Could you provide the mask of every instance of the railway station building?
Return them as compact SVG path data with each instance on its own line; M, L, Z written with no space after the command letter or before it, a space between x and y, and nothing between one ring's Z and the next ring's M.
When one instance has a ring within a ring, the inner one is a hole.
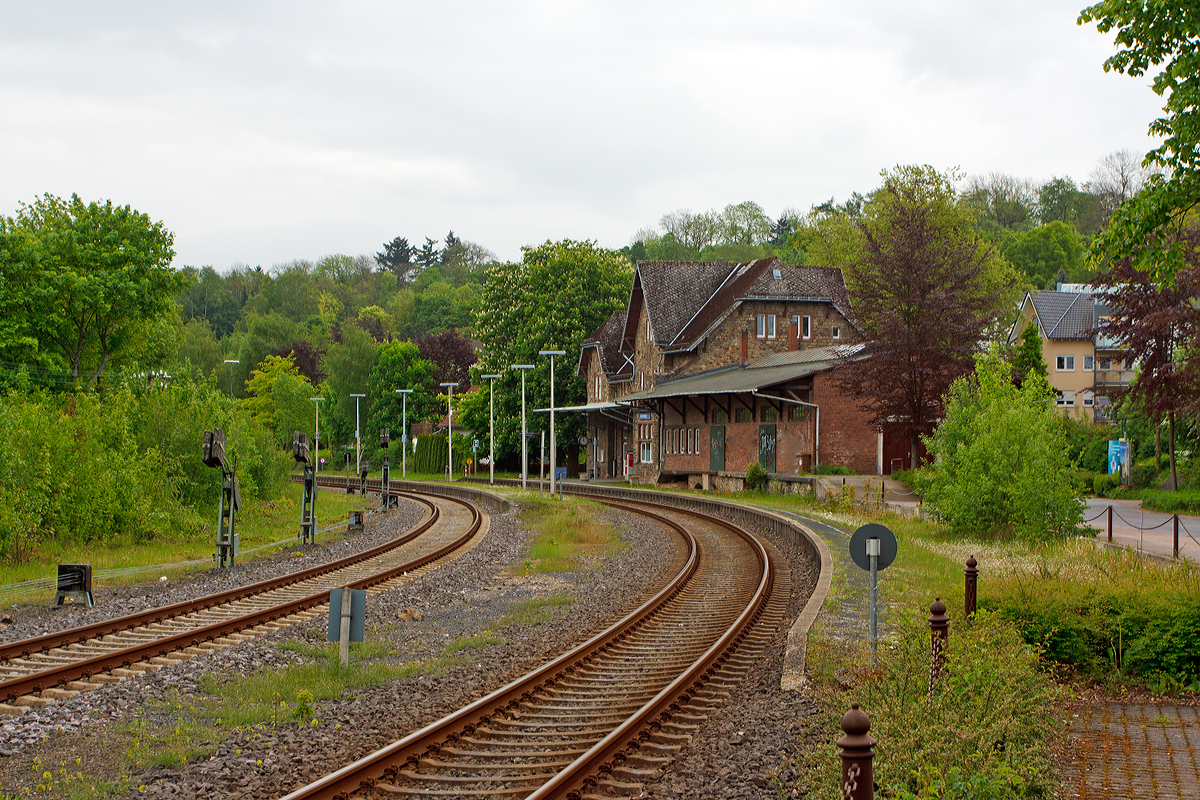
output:
M729 488L756 459L772 474L801 474L819 463L840 464L861 473L876 474L907 467L907 442L890 442L837 387L837 369L866 355L864 341L849 305L840 269L791 265L772 257L742 264L719 262L639 261L627 306L613 313L582 346L577 373L587 379L588 403L575 409L588 413L588 470L604 478L630 477L652 483L686 482L691 487Z

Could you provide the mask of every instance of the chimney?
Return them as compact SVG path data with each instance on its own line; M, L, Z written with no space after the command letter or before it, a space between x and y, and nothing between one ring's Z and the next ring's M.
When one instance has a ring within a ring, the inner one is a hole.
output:
M798 337L797 322L794 320L788 324L788 343L787 347L788 351L794 351L798 349Z
M742 329L740 333L740 358L739 363L745 365L748 361L748 329Z

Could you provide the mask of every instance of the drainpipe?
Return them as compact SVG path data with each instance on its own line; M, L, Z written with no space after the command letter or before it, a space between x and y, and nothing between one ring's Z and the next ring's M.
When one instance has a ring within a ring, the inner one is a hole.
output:
M796 399L760 393L756 391L751 391L752 395L759 397L791 403L815 409L815 430L814 443L813 466L819 464L819 455L820 443L819 439L820 427L819 414L820 416L820 409L818 405Z

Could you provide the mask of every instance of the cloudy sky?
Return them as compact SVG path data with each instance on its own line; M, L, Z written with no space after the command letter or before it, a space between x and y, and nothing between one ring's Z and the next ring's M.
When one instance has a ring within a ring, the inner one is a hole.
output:
M1149 150L1146 127L1162 105L1143 80L1103 73L1102 62L1113 50L1111 38L1075 24L1082 0L763 2L621 2L378 2L0 2L0 215L45 192L132 204L176 232L176 265L272 264L333 253L373 253L394 236L442 238L448 230L514 260L521 246L559 238L590 238L615 248L671 210L705 210L752 199L773 215L876 187L880 169L899 163L925 163L975 174L997 171L1038 179L1065 174L1084 181L1098 158L1117 149Z

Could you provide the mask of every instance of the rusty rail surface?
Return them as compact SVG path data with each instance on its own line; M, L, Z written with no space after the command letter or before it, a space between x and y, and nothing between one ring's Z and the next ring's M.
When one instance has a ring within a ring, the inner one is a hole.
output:
M700 564L699 546L694 535L678 523L641 507L655 505L646 501L600 502L629 510L657 520L681 536L689 546L688 562L660 592L613 626L543 666L421 730L287 795L283 800L345 800L353 794L396 779L402 771L467 736L502 713L517 709L523 702L593 662L610 646L624 641L658 613L671 613L667 605L695 576ZM748 603L711 646L652 699L566 767L532 796L543 798L578 797L584 788L595 784L597 774L608 772L647 736L648 727L659 725L699 690L744 637L768 601L773 582L773 568L767 552L757 538L731 522L690 510L671 509L729 530L750 544L759 561L760 577Z
M40 692L49 687L60 686L117 668L128 667L136 662L195 646L318 606L328 601L328 591L314 594L216 623L148 641L141 644L0 681L0 698L12 701L22 695ZM6 649L18 653L31 653L35 645L44 650L136 628L149 623L166 621L172 617L201 610L279 588L346 567L388 551L413 540L431 528L441 515L435 505L419 498L411 497L434 508L430 519L395 540L334 562L214 595L108 621L13 643ZM414 560L346 584L353 589L364 589L437 560L467 543L482 526L483 516L473 504L447 497L470 508L472 523L461 536L438 550Z

